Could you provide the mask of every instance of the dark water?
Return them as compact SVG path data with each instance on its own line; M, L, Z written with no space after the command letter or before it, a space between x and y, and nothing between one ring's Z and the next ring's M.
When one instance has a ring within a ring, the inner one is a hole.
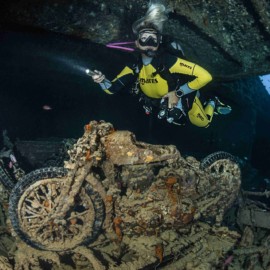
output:
M131 55L91 43L87 40L77 39L58 34L22 29L2 30L0 34L0 57L1 61L0 70L0 130L7 129L11 139L17 138L25 140L60 138L79 138L83 132L83 126L91 120L103 120L111 122L117 130L128 129L135 133L138 140L159 144L175 144L181 152L193 154L199 158L215 151L227 151L244 158L245 156L252 159L252 153L258 154L251 144L254 134L251 128L251 122L254 117L250 109L239 104L236 100L228 99L232 90L226 89L220 85L215 85L209 88L205 88L206 93L220 94L233 108L231 115L215 117L210 127L206 129L192 126L182 127L171 125L152 116L146 116L137 97L133 97L125 93L114 95L106 95L85 73L86 68L102 70L110 80L120 71L127 61L133 59ZM43 105L48 105L53 109L47 110L43 109Z
M1 127L7 128L14 136L22 137L26 139L41 137L77 137L81 135L82 128L84 124L93 119L102 119L102 107L107 108L104 103L104 96L99 90L97 86L92 83L90 79L85 73L85 69L89 67L93 68L100 57L103 57L105 50L97 46L86 41L73 40L57 35L44 33L16 32L2 32L0 53L1 57L1 120ZM47 111L42 109L42 105L49 105L53 110Z

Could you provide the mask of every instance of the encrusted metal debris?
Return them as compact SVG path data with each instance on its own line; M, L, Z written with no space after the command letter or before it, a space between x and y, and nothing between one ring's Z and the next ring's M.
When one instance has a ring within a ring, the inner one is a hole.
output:
M68 152L70 157L63 167L51 167L39 169L23 176L12 190L10 196L2 189L0 232L1 269L8 270L41 269L45 265L54 269L143 269L149 267L155 269L224 269L245 269L246 265L260 264L265 269L270 266L269 253L270 234L263 226L255 231L245 221L241 223L241 211L237 220L243 228L243 236L237 231L228 228L222 223L224 214L232 205L238 195L241 182L241 174L238 160L228 153L222 152L213 153L200 162L191 156L184 158L174 146L152 145L137 141L133 133L126 131L115 131L111 123L91 121L85 128L84 134ZM254 226L261 227L256 222Z
M206 158L201 163L193 157L183 158L174 146L152 145L137 141L133 133L126 131L115 131L111 123L91 121L85 128L84 134L68 152L70 159L65 162L64 168L51 167L39 169L23 176L12 190L9 201L9 214L14 235L17 239L17 249L14 255L15 266L11 261L1 258L10 269L40 268L43 262L62 269L67 267L60 258L71 253L70 259L77 270L90 266L94 269L141 269L148 267L171 269L195 269L200 265L216 267L240 238L240 234L221 225L224 213L238 196L241 180L240 168L229 153L219 152Z

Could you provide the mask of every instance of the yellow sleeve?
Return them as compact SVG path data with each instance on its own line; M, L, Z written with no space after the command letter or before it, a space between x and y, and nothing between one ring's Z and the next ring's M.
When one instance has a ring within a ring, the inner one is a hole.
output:
M188 75L195 76L196 78L190 82L188 82L188 87L192 89L193 90L197 90L209 83L212 79L212 77L210 73L206 70L200 66L193 63L180 58L178 58L174 65L168 70L172 73L176 73Z
M130 67L126 66L111 82L110 84L101 83L100 85L103 90L108 94L113 94L118 92L119 91L124 87L133 79L134 73L134 72Z
M116 78L112 80L112 82L117 81L115 80L120 79L126 75L130 74L134 75L134 73L132 69L130 67L126 66L116 77Z

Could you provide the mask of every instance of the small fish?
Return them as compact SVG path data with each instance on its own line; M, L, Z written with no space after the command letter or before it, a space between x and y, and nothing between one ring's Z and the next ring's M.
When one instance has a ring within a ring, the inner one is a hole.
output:
M49 105L44 105L43 104L42 109L47 111L52 110L52 107Z

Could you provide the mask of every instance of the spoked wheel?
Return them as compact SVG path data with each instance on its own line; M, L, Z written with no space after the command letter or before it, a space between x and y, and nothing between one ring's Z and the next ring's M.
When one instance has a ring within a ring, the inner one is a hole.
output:
M240 173L240 166L239 159L229 153L221 151L220 151L209 155L202 160L200 165L201 169L208 170L212 175L221 176L221 175L238 174Z
M64 199L61 195L65 182L67 171L63 168L58 168L50 167L34 171L24 177L16 185L11 193L9 211L11 222L15 231L22 240L33 247L46 250L62 251L72 249L77 246L83 244L87 244L94 240L100 232L105 215L105 210L103 201L98 193L92 189L91 185L85 181L79 193L75 198L74 205L70 208L65 217L58 220L50 218L51 214L55 211L60 200ZM66 201L70 198L65 197Z
M207 156L203 159L201 161L200 168L203 169L204 169L208 168L216 162L220 160L229 160L238 165L240 165L240 162L238 158L229 153L222 151L217 151L219 152L215 152Z
M229 153L220 151L212 154L211 154L203 159L200 166L202 170L207 170L212 176L217 177L226 182L232 182L232 184L236 184L236 183L234 183L236 180L238 186L241 177L241 173L239 159Z
M211 218L218 224L221 224L222 220L223 220L225 211L230 208L237 197L240 189L241 181L241 173L240 164L238 159L232 155L226 152L216 152L204 158L201 162L201 167L209 176L209 187L208 185L205 201L212 200L212 204L208 202L209 205L203 215L206 219Z

